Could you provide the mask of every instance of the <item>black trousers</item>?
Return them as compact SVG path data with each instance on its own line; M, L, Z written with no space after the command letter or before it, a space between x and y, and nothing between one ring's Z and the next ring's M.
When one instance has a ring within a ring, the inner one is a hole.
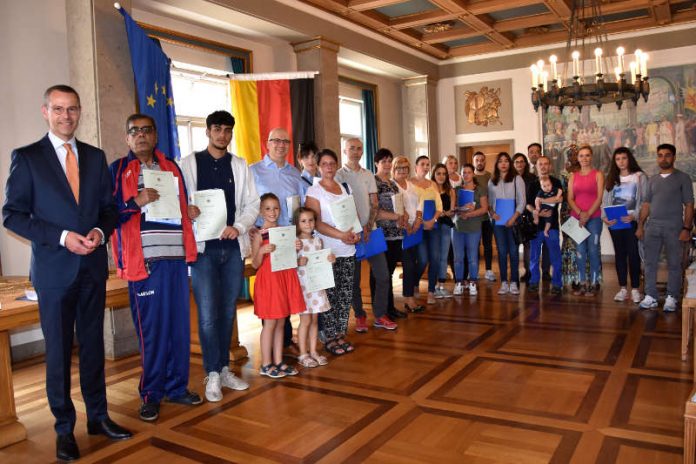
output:
M615 264L619 285L624 288L627 284L627 274L630 275L631 283L632 288L636 289L640 287L640 278L641 264L638 246L638 241L635 235L638 223L632 222L629 229L609 230L615 250Z
M49 406L56 420L55 429L58 434L72 433L76 420L75 408L70 397L71 383L70 371L71 367L73 336L76 332L79 348L79 361L80 385L89 421L100 421L108 418L105 382L103 328L106 287L106 281L94 277L90 271L81 268L76 279L70 286L62 288L37 288L41 326L46 343L46 389Z
M485 270L492 270L492 254L493 226L490 220L486 220L482 222L482 234L481 234L483 246L485 265ZM469 274L467 273L465 268L465 275Z

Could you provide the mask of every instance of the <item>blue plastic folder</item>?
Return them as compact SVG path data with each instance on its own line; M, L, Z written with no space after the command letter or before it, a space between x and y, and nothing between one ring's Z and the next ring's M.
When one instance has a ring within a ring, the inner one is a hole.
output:
M495 208L495 213L500 216L500 220L496 221L496 225L500 225L501 226L506 224L514 214L515 210L515 199L496 199Z
M421 226L418 231L410 235L406 234L404 229L404 237L402 241L402 249L408 249L418 245L422 242L423 238L423 227Z
M361 240L356 245L356 260L363 260L381 253L386 252L387 246L383 230L378 227L370 232L369 240L366 244L362 239L364 233L361 233Z
M423 220L426 221L433 219L436 210L435 209L435 201L433 200L425 200L423 206Z
M625 205L617 205L613 206L604 207L604 211L606 215L608 220L617 220L617 223L609 227L610 230L614 230L627 229L631 228L631 224L622 222L621 217L629 215Z
M468 190L460 189L457 193L457 207L462 207L467 204L474 203L474 190Z

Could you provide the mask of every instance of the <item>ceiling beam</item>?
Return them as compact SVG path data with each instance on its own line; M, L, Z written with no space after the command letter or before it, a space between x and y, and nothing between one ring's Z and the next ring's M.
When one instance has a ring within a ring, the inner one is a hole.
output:
M397 17L390 20L389 25L394 28L398 29L402 29L415 27L440 22L455 19L456 15L451 14L438 10L437 10L407 15Z
M347 7L353 10L357 11L361 11L370 10L382 7L405 2L402 0L349 0L347 3Z
M471 13L462 0L430 0L430 2L451 14L456 14L459 20L474 30L483 33L492 41L506 48L513 47L513 40L505 34L497 31L493 28L493 21L485 17L481 17ZM510 0L508 4L522 0Z
M474 37L482 35L480 31L472 30L468 28L458 28L447 31L432 33L425 33L422 37L423 42L431 44L440 43L461 39Z
M544 0L543 3L547 8L561 20L568 20L571 16L572 9L570 4L568 0Z
M651 6L651 13L657 25L663 25L670 24L672 20L671 10L670 7L669 0L653 0Z
M500 51L503 49L500 45L493 43L483 43L481 44L469 45L450 48L449 53L451 57L455 57L468 56L480 54L490 53Z
M477 15L500 11L512 8L522 7L542 3L542 0L479 0L466 3L466 9L472 14Z

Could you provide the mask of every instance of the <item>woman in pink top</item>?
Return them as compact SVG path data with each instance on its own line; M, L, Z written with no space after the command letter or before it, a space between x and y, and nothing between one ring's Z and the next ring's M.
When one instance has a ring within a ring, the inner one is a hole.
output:
M570 174L568 193L568 203L571 210L571 216L577 219L582 227L586 228L591 235L577 246L577 265L581 286L572 293L576 295L595 296L595 286L601 273L600 252L600 237L602 229L601 213L600 208L602 197L602 191L604 187L604 177L602 173L592 167L592 147L585 145L578 150L577 158L580 165L580 170ZM590 276L586 276L586 262L589 256L590 265Z

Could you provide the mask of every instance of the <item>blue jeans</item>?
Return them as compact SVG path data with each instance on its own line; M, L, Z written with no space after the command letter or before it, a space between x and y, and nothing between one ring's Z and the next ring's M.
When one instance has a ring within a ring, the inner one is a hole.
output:
M419 276L421 276L426 264L428 265L428 292L433 293L436 287L439 272L440 252L440 239L437 228L432 230L424 230L423 235L423 240L419 245L420 271Z
M600 217L589 219L585 226L587 230L591 235L576 247L577 253L577 265L579 276L579 282L586 283L595 284L598 280L599 275L601 271L600 252L600 238L602 230L602 222ZM589 279L586 273L586 263L589 256L590 266L590 274Z
M536 237L530 243L530 260L531 278L529 282L530 285L538 285L540 278L540 273L539 266L542 253L542 247L545 243L550 259L550 264L553 270L552 277L552 286L562 288L562 271L560 247L559 233L559 229L549 229L549 237L545 236L543 230L538 232Z
M448 262L448 257L451 240L451 235L452 227L439 223L436 232L439 236L440 250L439 255L438 278L441 283L446 281Z
M514 239L511 227L494 225L493 229L497 248L498 248L498 259L500 271L500 281L503 282L519 283L519 249ZM508 281L507 262L508 255L510 262L510 278Z
M236 305L243 281L243 264L238 243L235 239L234 244L227 243L222 247L206 247L205 252L199 254L196 262L191 265L191 281L198 312L199 338L203 356L203 361L205 372L220 372L222 368L229 366L229 350L236 312Z
M452 231L452 239L454 259L455 277L456 282L461 282L466 279L474 281L478 281L479 251L479 242L481 238L481 230L474 232L458 232L455 228ZM464 273L465 265L465 260L468 265L468 276Z

